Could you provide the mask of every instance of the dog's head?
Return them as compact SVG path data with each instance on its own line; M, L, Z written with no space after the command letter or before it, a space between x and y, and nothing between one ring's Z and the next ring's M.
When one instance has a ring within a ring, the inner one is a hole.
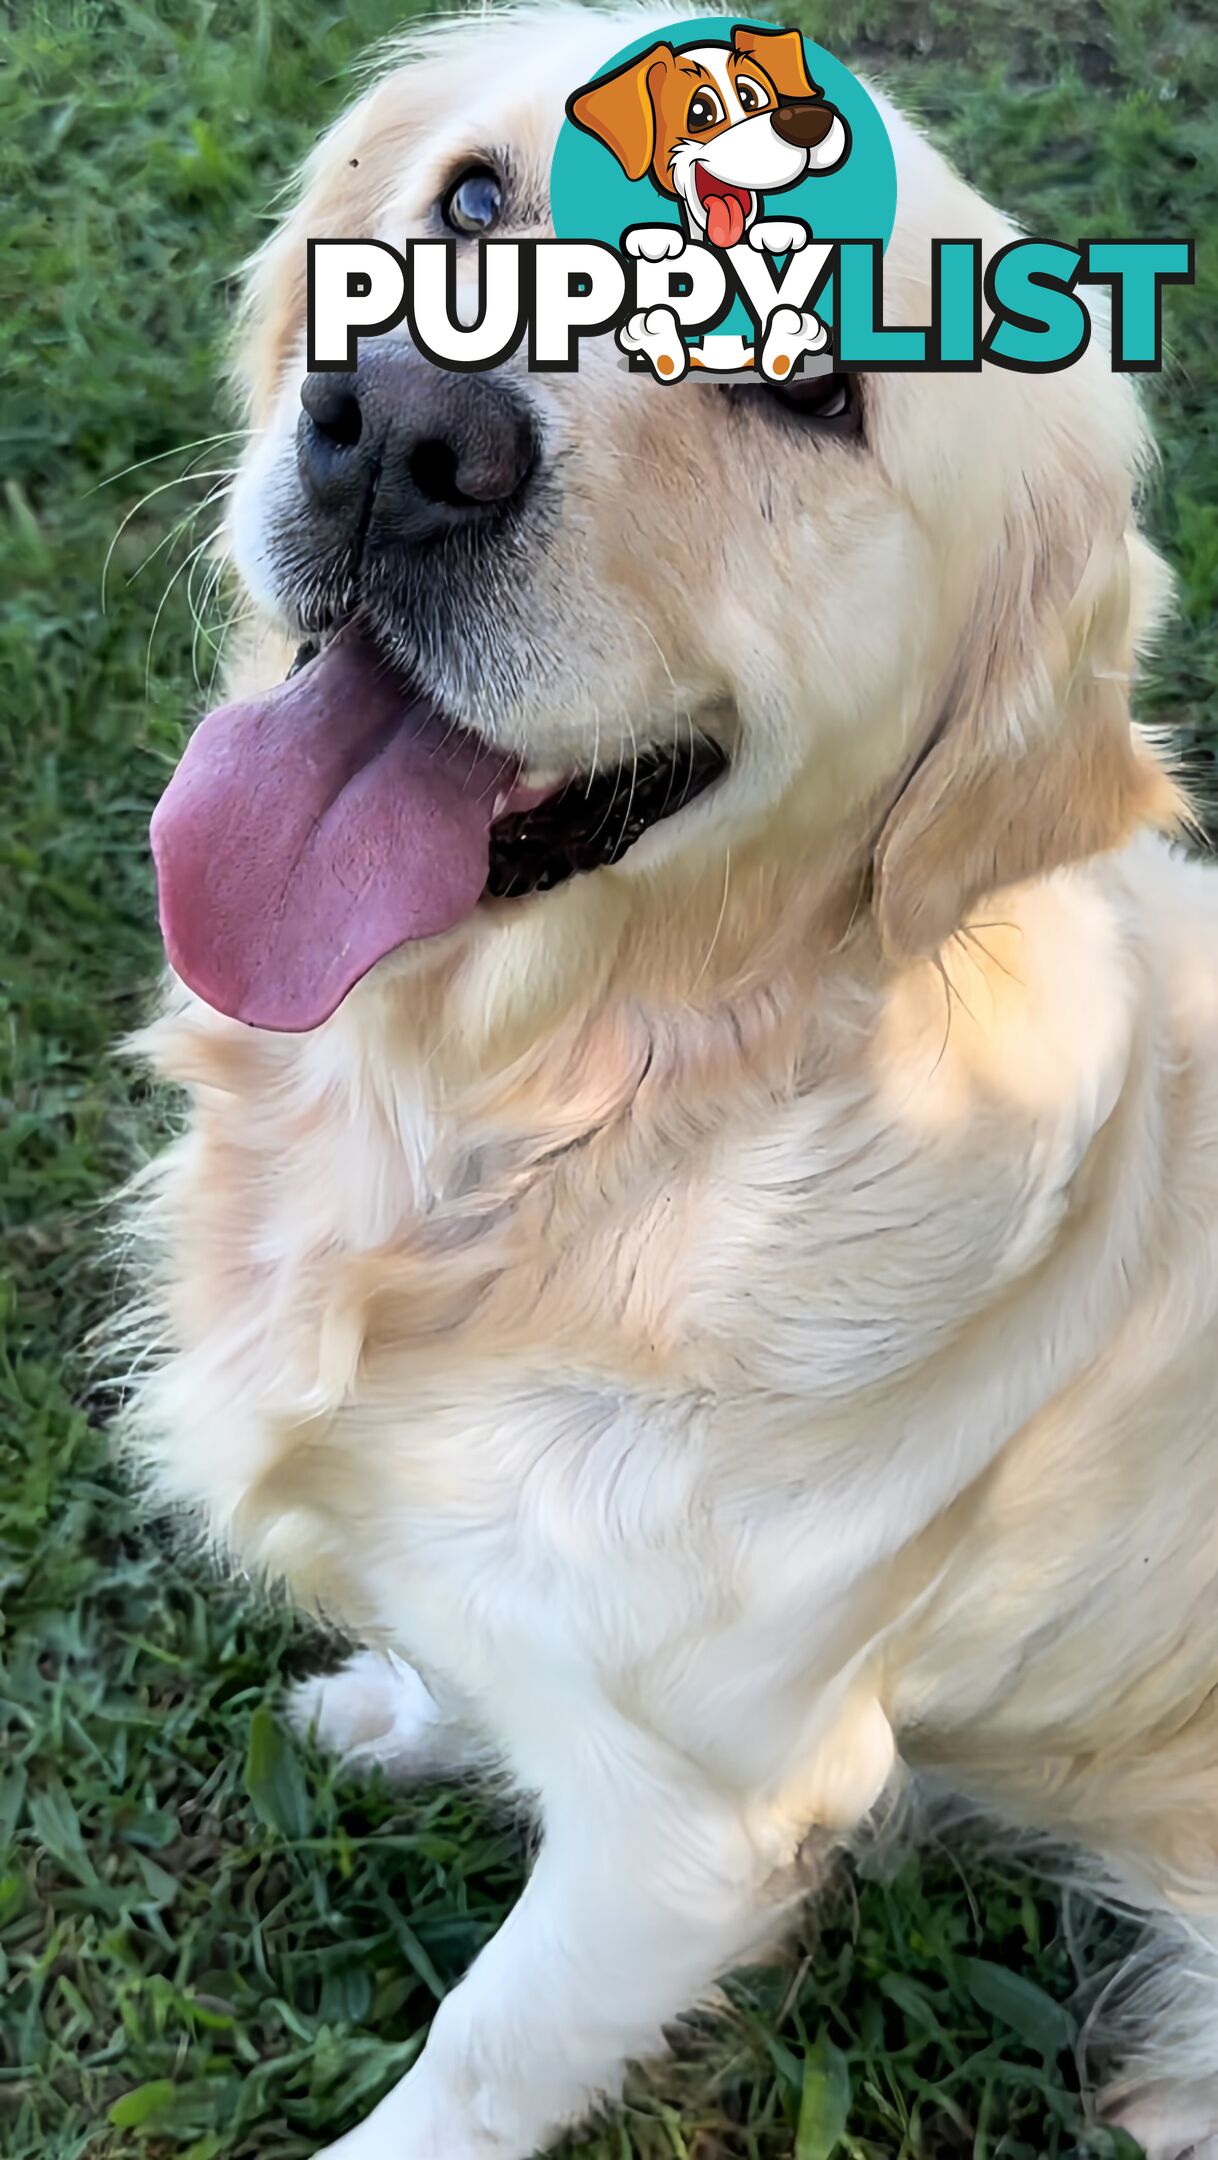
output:
M736 245L757 211L760 195L792 187L810 172L826 173L839 167L849 151L849 129L808 75L801 36L795 31L771 31L735 25L729 43L674 47L661 40L620 68L580 89L566 102L570 119L607 146L632 181L649 175L659 191L679 198L694 230L722 248Z
M1131 525L1131 488L1144 444L1134 395L1097 348L1062 373L817 375L779 389L697 383L667 391L625 370L610 338L586 344L577 374L530 375L523 356L483 376L436 371L398 333L364 343L353 375L308 377L304 354L307 237L468 235L459 298L474 306L477 237L545 233L549 167L567 95L638 22L575 7L446 25L407 47L310 159L298 205L253 266L241 356L254 431L232 503L232 552L266 629L244 681L282 677L294 646L323 647L284 690L248 698L198 732L159 822L163 901L174 958L211 1003L268 1026L312 1026L383 955L416 972L482 946L513 962L525 1000L546 997L561 965L589 986L627 923L638 950L652 938L678 994L688 994L676 926L689 925L690 976L716 936L716 969L748 942L749 926L799 920L837 894L894 956L935 953L982 894L1118 844L1140 820L1167 816L1171 793L1129 722L1130 653L1162 583ZM890 111L899 176L898 223L885 264L889 320L927 320L932 237L978 237L990 255L1012 230Z

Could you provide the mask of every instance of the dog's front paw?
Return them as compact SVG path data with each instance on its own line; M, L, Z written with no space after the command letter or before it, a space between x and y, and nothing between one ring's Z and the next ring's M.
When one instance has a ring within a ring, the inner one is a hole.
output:
M375 2113L332 2144L317 2150L311 2160L456 2160L455 2154L443 2153L440 2146L430 2143L422 2145L395 2127L378 2123Z
M654 263L679 256L685 248L685 235L679 228L671 226L654 227L638 227L627 231L623 237L624 251L628 256Z
M787 306L776 308L768 323L761 358L761 372L766 379L777 382L788 380L803 355L820 352L827 343L827 330L814 313Z
M522 2160L534 2150L533 2139L516 2140L473 2122L457 2102L432 2092L424 2072L416 2067L367 2117L334 2143L314 2153L313 2160Z
M811 230L803 221L792 219L764 219L755 223L748 233L748 244L759 252L783 254L803 249L811 241Z
M635 313L618 333L618 344L625 353L639 354L647 360L657 379L670 383L677 381L687 372L688 353L681 335L675 311L669 307L656 306Z
M1113 2127L1123 2130L1143 2148L1147 2160L1218 2160L1218 2078L1169 2080L1145 2086L1115 2106L1100 2105L1101 2120Z
M334 2143L316 2151L312 2160L488 2160L485 2149L464 2139L459 2128L450 2123L443 2132L433 2123L411 2121L409 2108L401 2108L402 2088L396 2090L361 2122Z
M423 1778L465 1770L479 1758L476 1744L459 1720L444 1715L415 1669L394 1655L363 1650L334 1673L313 1677L295 1686L288 1697L287 1718L295 1729L356 1767L380 1767L399 1779Z
M421 2142L411 2131L379 2126L373 2116L333 2144L318 2150L312 2160L505 2160L505 2150L498 2144L471 2143L458 2131L448 2131L438 2137L426 2136Z

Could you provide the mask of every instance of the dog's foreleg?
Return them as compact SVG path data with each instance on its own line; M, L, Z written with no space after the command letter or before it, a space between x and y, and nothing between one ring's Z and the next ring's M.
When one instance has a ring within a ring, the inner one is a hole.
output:
M796 1894L789 1827L754 1815L740 1795L724 1795L679 1760L631 1738L618 1747L590 1746L542 1799L546 1840L522 1900L460 1986L442 2003L420 2062L363 2124L328 2150L327 2160L526 2160L599 2098L617 2093L626 2061L656 2052L666 2022L695 2003L722 1971L759 1949L784 1918Z

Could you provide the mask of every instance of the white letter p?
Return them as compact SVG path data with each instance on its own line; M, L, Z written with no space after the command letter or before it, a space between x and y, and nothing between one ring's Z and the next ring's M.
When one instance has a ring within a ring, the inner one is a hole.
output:
M307 299L308 338L307 365L310 372L321 369L355 370L358 338L388 332L405 313L406 275L402 259L388 243L368 240L308 240Z

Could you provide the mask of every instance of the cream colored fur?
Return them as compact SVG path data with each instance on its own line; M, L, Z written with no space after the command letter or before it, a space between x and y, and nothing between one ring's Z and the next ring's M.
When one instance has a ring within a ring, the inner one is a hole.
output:
M703 724L733 747L730 779L607 870L539 898L482 909L468 927L383 965L314 1036L249 1034L177 988L145 1040L157 1070L190 1091L190 1127L163 1159L147 1210L172 1349L143 1388L138 1425L159 1492L191 1504L221 1544L426 1678L371 1655L302 1702L329 1741L423 1771L488 1751L538 1803L545 1841L520 1907L441 2010L420 2063L335 2153L347 2160L524 2160L658 2044L662 2025L783 1923L813 1833L851 1834L907 1765L933 1770L1005 1817L1076 1841L1161 1925L1167 1949L1134 2023L1128 2105L1156 2156L1218 2152L1218 882L1154 832L1175 814L1174 792L1128 718L1127 680L1166 583L1131 519L1144 436L1132 391L1094 351L1064 374L871 377L863 445L772 433L703 384L669 392L622 372L604 348L571 377L521 377L562 469L563 511L523 599L505 600L492 651L438 656L436 685L464 717L550 771ZM415 232L461 159L506 145L521 186L541 201L564 97L628 38L668 18L556 9L435 30L404 50L312 159L299 206L253 268L242 355L256 430L232 520L236 561L266 616L237 673L263 684L286 670L263 520L287 473L301 367L305 235ZM895 320L926 319L931 236L1005 241L1012 229L889 111L901 185L886 288Z

